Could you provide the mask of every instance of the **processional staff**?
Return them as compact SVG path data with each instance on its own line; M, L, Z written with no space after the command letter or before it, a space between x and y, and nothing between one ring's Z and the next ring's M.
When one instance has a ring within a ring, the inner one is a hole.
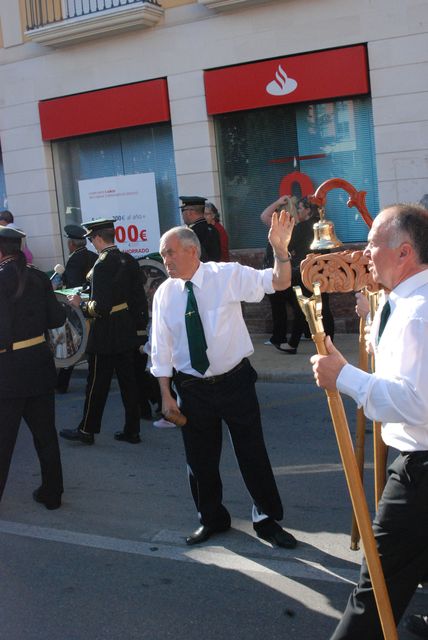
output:
M363 545L368 569L373 588L374 595L385 640L397 640L398 636L379 556L377 550L367 503L350 433L342 400L338 390L326 390L327 399L353 508ZM308 299L304 297L300 287L294 287L298 301L307 320L318 353L322 355L328 355L322 318L322 312L321 293L319 283L313 283L314 295Z
M388 447L383 441L381 435L381 423L377 421L373 421L373 437L374 459L375 463L374 468L375 498L376 509L380 500L386 481L386 470L388 451ZM381 296L385 292L381 291L371 292L365 290L365 294L368 298L370 313L370 322L372 322L379 305ZM373 373L375 370L375 359L373 353L371 356L371 367Z
M314 225L314 241L310 247L315 253L308 255L301 265L302 279L304 286L311 290L313 281L320 281L321 292L334 293L343 292L360 291L364 288L371 290L377 290L377 286L373 282L367 268L367 262L361 250L338 251L325 254L325 250L339 248L342 244L335 234L333 223L324 218L324 208L328 191L337 188L341 188L349 194L348 207L356 207L366 224L371 228L372 220L365 203L366 192L357 190L348 181L338 178L333 178L326 181L319 186L314 195L309 197L310 201L319 207L320 215L320 221ZM363 478L364 466L364 455L366 420L362 408L357 410L355 449L358 466L361 478ZM379 479L385 476L386 458L379 442L379 433L380 429L379 425L374 428L375 448L374 464L375 468L375 478ZM359 367L368 372L368 360L365 348L364 329L365 325L362 321L360 325L359 348ZM354 514L353 516L351 534L351 549L355 550L359 548L359 533ZM381 482L375 480L375 486L380 488ZM316 253L323 250L324 254Z

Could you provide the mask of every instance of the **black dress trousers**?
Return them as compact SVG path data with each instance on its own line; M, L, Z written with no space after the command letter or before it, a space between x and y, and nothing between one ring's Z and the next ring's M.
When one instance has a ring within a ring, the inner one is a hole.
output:
M122 400L125 410L125 419L124 432L128 434L138 434L140 430L140 416L137 385L135 377L134 364L134 351L126 351L121 353L111 354L88 354L88 373L83 417L79 427L82 431L95 434L100 432L102 418L110 387L113 373L116 372Z
M396 623L398 623L418 585L426 574L428 569L428 546L427 542L428 520L428 451L400 454L388 469L388 479L373 524L374 533ZM383 635L366 563L363 562L358 585L351 594L344 614L331 640L383 640Z
M7 399L0 398L0 500L3 493L6 482L20 424L21 418L25 420L32 434L35 447L40 463L42 481L41 485L43 494L47 498L55 499L63 493L63 483L60 454L57 433L55 429L55 414L54 395L53 391L45 394L32 397Z
M181 428L189 472L190 487L197 510L200 515L201 524L215 528L221 528L230 524L230 515L222 503L222 484L219 469L222 441L222 419L227 424L236 456L243 479L256 507L272 519L279 520L283 518L283 509L264 441L258 401L255 389L257 374L246 358L229 373L209 381L178 373L173 377L178 392L180 409L187 418L187 424Z

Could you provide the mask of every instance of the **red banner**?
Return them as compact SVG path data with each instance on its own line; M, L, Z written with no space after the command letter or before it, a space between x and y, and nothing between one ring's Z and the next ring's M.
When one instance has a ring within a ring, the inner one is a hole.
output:
M167 83L165 79L157 79L149 81L115 87L43 101L39 102L39 108L42 136L43 140L50 140L153 123L169 121L170 117Z
M302 102L365 94L369 93L369 82L366 45L358 45L350 47L322 51L223 68L204 72L207 107L209 115L284 104Z

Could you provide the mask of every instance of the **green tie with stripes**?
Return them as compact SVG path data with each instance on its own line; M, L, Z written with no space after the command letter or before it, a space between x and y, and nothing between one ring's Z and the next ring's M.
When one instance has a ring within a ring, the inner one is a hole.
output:
M188 296L185 317L186 329L189 347L190 359L193 369L204 375L210 364L206 353L207 349L207 345L204 333L202 322L199 313L196 299L193 290L193 283L190 281L186 281L185 286L188 292Z

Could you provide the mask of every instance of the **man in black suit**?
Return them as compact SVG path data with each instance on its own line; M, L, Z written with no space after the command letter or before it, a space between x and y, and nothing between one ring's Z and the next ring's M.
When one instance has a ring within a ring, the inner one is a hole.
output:
M100 432L102 417L113 374L116 371L125 411L125 422L124 429L115 433L115 439L135 444L140 442L140 415L137 386L134 368L134 352L138 344L137 331L144 330L147 323L147 304L140 269L136 260L128 254L121 252L115 244L114 220L106 219L99 219L82 224L86 230L85 236L89 239L99 254L90 279L91 291L89 301L84 301L77 295L69 296L70 304L80 308L84 316L91 320L87 346L88 362L88 376L83 417L77 429L65 429L60 432L62 438L87 444L94 444L94 434Z
M179 196L183 203L180 207L184 223L195 232L201 245L201 262L215 261L219 261L221 254L220 238L217 229L212 225L208 224L204 216L206 198L195 196Z
M64 229L67 239L68 249L70 254L66 264L65 269L62 275L62 283L67 289L77 287L84 286L87 280L87 276L95 263L97 259L97 253L90 251L86 248L85 230L80 225L71 224L65 226ZM59 368L56 388L57 393L66 393L74 367Z
M318 208L309 202L308 197L303 197L298 201L297 210L297 223L294 229L289 248L292 258L292 286L300 286L304 295L308 297L313 293L304 287L301 276L300 265L310 251L310 247L313 240L313 224L319 220ZM308 325L293 290L290 300L293 311L293 319L289 341L279 345L279 349L288 354L296 354L302 335L308 331ZM325 333L334 339L334 319L330 307L328 293L323 292L321 296L322 302L322 314Z
M85 231L81 226L72 224L64 227L68 245L69 255L62 278L65 288L71 288L85 285L88 274L94 265L97 259L97 254L87 249L86 244Z
M42 485L33 492L34 499L49 509L60 508L63 489L62 469L55 423L55 406L54 389L56 377L53 355L45 339L46 332L65 323L65 311L56 298L47 275L33 266L27 265L25 256L20 247L25 234L16 229L0 226L0 444L0 500L3 493L21 420L25 420L32 434L41 469Z

